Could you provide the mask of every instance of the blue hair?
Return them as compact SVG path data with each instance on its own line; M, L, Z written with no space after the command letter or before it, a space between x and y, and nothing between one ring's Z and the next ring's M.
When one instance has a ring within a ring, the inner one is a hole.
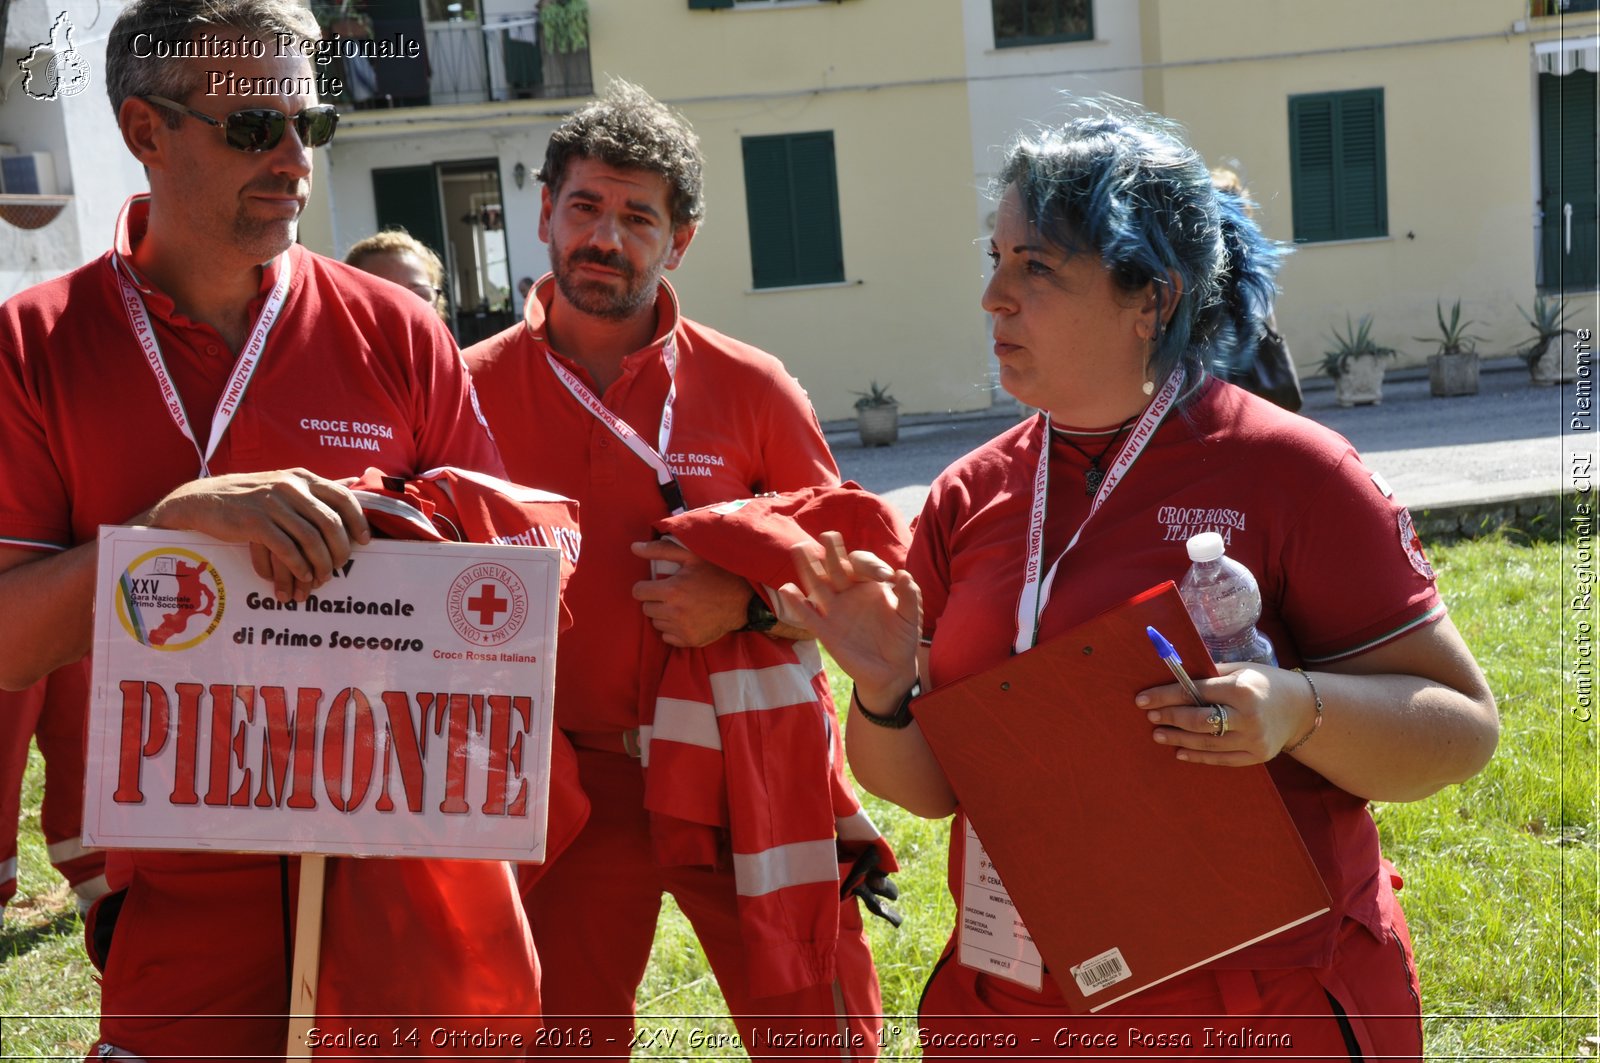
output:
M1236 365L1254 355L1254 342L1271 309L1282 247L1266 238L1248 215L1242 198L1214 190L1210 173L1199 154L1181 139L1173 122L1156 115L1103 113L1077 119L1013 143L997 180L998 191L1015 185L1030 223L1039 234L1069 254L1093 252L1111 273L1119 289L1131 294L1153 285L1160 311L1150 368L1158 385L1186 361L1193 369ZM1173 295L1175 277L1180 290L1165 325L1159 323Z

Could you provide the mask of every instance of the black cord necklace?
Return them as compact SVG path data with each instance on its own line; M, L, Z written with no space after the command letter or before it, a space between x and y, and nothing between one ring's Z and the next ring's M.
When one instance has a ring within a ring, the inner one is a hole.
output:
M1092 455L1065 433L1058 430L1056 436L1079 453L1088 461L1088 467L1085 472L1086 495L1091 497L1095 495L1104 479L1105 474L1101 467L1101 462L1118 442L1137 417L1130 417L1112 433L1106 445L1096 454Z

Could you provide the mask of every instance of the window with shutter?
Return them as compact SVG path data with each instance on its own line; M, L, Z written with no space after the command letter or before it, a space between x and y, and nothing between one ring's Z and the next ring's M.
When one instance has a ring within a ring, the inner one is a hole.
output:
M379 229L402 228L437 253L442 261L447 261L445 237L438 178L432 165L373 170L371 175L374 194L376 222Z
M1382 88L1289 97L1289 123L1294 241L1315 242L1387 236L1385 142Z
M753 281L755 289L842 282L844 274L833 135L830 131L797 134L747 137L742 140Z

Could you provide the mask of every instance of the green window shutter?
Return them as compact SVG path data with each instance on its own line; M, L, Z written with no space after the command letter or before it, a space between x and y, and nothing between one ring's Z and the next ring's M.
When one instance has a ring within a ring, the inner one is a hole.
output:
M734 0L689 0L688 7L692 10L704 10L709 9L732 8Z
M793 284L796 271L787 142L786 137L749 137L743 143L748 217L750 232L753 286L759 288Z
M376 220L379 229L402 228L438 254L442 262L447 262L438 179L432 166L424 166L377 170L372 172Z
M1297 243L1387 236L1387 203L1383 98L1381 89L1289 97L1289 128L1294 238Z
M750 234L753 288L767 288L844 281L835 159L832 132L816 132L804 134L750 137L743 140L747 211Z
M1291 171L1294 239L1299 242L1335 239L1334 128L1334 111L1331 99L1324 97L1290 97Z
M1384 130L1381 89L1341 94L1339 101L1340 131L1339 187L1341 215L1339 222L1340 236L1345 239L1387 236Z
M790 141L790 165L798 283L823 283L844 281L834 149L832 133L817 133L793 137Z

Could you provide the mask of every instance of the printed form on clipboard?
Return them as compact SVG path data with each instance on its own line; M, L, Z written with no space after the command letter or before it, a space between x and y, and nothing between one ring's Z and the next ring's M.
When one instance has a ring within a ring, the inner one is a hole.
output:
M1048 972L1075 1013L1095 1012L1152 986L1320 916L1331 908L1323 883L1264 765L1224 769L1184 764L1150 740L1150 724L1132 704L1137 691L1171 682L1171 674L1151 646L1144 629L1153 625L1169 637L1197 679L1217 674L1170 581L977 675L941 687L915 701L914 716L956 792L967 820L957 958L964 964L1038 990Z

